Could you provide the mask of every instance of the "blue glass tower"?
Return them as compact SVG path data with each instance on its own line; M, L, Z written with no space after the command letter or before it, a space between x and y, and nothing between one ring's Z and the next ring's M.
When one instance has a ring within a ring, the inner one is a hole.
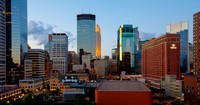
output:
M180 67L181 73L189 72L188 53L189 46L188 45L188 30L189 30L188 26L189 22L187 21L183 21L175 23L167 24L167 33L171 33L180 34Z
M27 45L27 0L6 0L6 54L7 80L7 84L14 84L18 83L18 80L24 78L24 60L26 56L28 50Z
M11 14L12 26L11 30L12 32L12 42L11 40L12 46L12 54L13 62L17 64L21 65L24 59L25 52L26 54L28 49L27 46L27 0L11 0L11 8L12 16Z
M133 27L132 25L121 25L118 31L118 39L117 43L118 49L117 47L118 54L117 52L118 57L118 61L120 62L123 61L123 53L125 52L129 52L130 54L130 67L133 68L134 68L134 54L136 49L135 45L136 47L135 42L135 32L137 29L137 27Z
M95 57L96 55L96 48L95 39L96 41L95 32L95 15L89 14L80 14L78 15L77 16L77 54L79 54L80 49L82 49L86 52L88 52L92 54L93 58L97 58Z

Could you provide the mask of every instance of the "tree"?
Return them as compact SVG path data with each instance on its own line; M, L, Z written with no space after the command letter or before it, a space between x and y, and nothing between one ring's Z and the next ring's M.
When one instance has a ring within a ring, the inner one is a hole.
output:
M176 101L174 101L170 104L173 105L185 105L186 103L178 100Z
M78 95L76 98L76 104L74 105L91 105L91 103L89 101L85 100L83 95Z

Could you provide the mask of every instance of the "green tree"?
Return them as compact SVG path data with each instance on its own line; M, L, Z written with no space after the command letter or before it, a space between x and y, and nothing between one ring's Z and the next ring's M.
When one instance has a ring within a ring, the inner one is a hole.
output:
M91 105L91 103L89 101L85 100L83 95L78 95L76 98L76 104L74 105Z
M176 101L174 101L170 104L175 105L185 105L186 103L178 100Z

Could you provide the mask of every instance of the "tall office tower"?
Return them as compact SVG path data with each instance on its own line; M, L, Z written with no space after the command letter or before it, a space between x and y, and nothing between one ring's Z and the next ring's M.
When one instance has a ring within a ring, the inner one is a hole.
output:
M142 45L142 76L150 83L152 87L159 89L161 88L161 79L165 77L166 74L172 74L176 75L177 79L180 79L180 34L166 34L157 38L150 39L149 41Z
M4 85L6 82L6 21L5 6L5 0L0 0L0 21L1 19L0 23L1 27L0 25L0 85Z
M49 41L45 47L45 50L49 52L50 58L53 62L53 70L55 71L59 71L59 73L66 74L64 73L68 72L68 35L67 37L66 33L54 33L50 35L49 36Z
M200 32L200 11L196 13L193 16L193 75L188 75L184 76L184 101L190 104L191 105L195 105L199 103L200 103L200 94L199 90L200 90L199 86L200 82L200 59L199 61L200 57L200 36L199 38Z
M18 80L24 78L24 60L28 50L27 45L27 0L6 0L6 56L7 80L7 84L14 84L18 83Z
M139 40L140 42L139 34L138 27L135 27L135 39L136 51L140 50L139 49Z
M91 14L80 14L78 15L77 16L77 54L79 54L80 49L83 49L84 51L92 54L92 58L95 59L96 57L96 44L95 27L95 15Z
M200 75L200 61L199 59L200 55L199 51L200 53L199 47L200 49L200 37L199 39L200 31L200 12L199 12L193 15L193 53L194 57L193 55L194 69L194 74L196 75Z
M142 44L144 44L150 40L146 40L144 41L139 41L138 49L135 53L135 64L134 73L137 74L142 74L141 66L142 64Z
M188 57L188 48L189 50L188 41L188 35L189 25L188 27L189 22L187 21L183 21L175 23L167 24L167 33L174 34L180 34L180 63L181 73L189 72L189 65L188 61L189 63L188 59L189 55Z
M45 76L45 54L44 50L40 49L30 49L28 50L28 54L27 58L30 60L32 60L32 77L35 78L40 78Z
M137 29L138 28L136 28L131 25L121 25L118 31L117 47L117 53L119 65L121 65L121 64L123 60L123 52L129 52L130 54L130 59L131 59L130 63L130 67L133 68L134 68L134 61L135 45L136 47L135 42L135 33Z
M112 52L112 58L113 60L117 60L117 48L113 48L111 52Z
M101 59L101 32L100 28L98 24L96 24L96 31L95 29L96 35L96 57L97 59Z

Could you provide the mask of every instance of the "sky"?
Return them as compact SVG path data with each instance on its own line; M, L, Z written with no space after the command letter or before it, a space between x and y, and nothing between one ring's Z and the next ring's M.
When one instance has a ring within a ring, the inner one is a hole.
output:
M120 25L125 24L131 24L136 27L139 27L140 35L141 40L144 40L157 37L166 34L166 24L182 21L189 20L189 42L193 43L193 22L193 14L200 11L200 0L28 0L28 41L29 45L33 48L39 48L43 49L48 40L48 34L55 32L56 33L67 33L69 40L69 51L77 51L77 39L76 41L77 33L77 14L86 13L96 14L96 24L100 24L99 25L101 29L102 56L111 56L111 49L116 47L117 41L117 31Z

